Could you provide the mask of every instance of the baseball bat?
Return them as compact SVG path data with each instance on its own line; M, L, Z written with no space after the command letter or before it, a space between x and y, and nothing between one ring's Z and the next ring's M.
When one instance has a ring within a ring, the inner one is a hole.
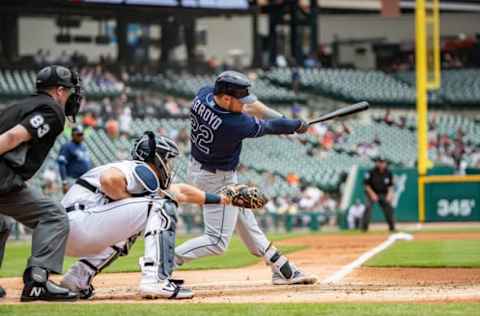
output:
M349 115L366 110L368 109L369 105L369 103L365 101L361 101L363 102L356 103L343 108L341 108L331 112L323 114L318 118L312 121L308 122L309 125L329 120L336 118L345 116Z

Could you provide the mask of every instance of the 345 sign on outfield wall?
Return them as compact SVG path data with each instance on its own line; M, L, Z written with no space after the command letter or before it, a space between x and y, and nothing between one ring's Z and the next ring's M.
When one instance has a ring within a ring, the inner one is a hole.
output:
M466 182L464 183L427 183L425 190L426 194L425 198L426 204L426 222L447 221L480 221L480 183L472 182Z
M455 199L451 200L445 199L441 199L437 201L437 215L441 217L454 216L467 217L471 216L473 210L476 204L475 199Z

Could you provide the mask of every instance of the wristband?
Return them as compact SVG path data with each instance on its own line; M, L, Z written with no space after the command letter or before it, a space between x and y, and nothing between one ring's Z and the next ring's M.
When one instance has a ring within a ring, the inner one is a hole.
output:
M220 204L221 200L221 199L220 195L216 194L209 193L205 192L205 204Z

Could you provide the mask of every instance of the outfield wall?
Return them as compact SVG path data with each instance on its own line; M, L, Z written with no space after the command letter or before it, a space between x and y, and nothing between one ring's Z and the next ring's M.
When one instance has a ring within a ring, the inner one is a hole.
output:
M448 182L446 183L427 183L425 190L426 212L425 222L466 221L480 221L480 182ZM398 222L418 222L418 175L416 169L412 168L404 169L396 168L391 170L394 176L394 198L393 205L395 209L395 217ZM364 203L366 199L363 182L365 174L368 170L364 168L359 168L354 176L353 184L353 189L348 196L343 198L347 201L344 205L349 205L342 211L347 212L349 206L359 199ZM378 205L375 205L372 213L372 222L385 222L383 213ZM440 174L453 174L453 168L435 168L429 171L429 175Z

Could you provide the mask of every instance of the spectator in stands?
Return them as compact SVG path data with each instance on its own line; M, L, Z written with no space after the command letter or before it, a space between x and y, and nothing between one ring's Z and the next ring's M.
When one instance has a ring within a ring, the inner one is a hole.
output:
M132 119L132 112L129 106L125 106L123 109L121 114L119 118L119 126L121 135L125 136L129 136L130 134L130 130Z
M44 194L48 196L56 193L59 192L59 183L58 174L54 168L50 165L48 165L42 173L42 190Z
M393 200L393 177L391 171L388 169L386 160L381 155L375 159L375 167L366 173L365 176L364 185L366 197L366 207L362 221L362 229L364 232L368 231L370 221L372 206L377 203L381 206L391 232L395 230L395 225L393 212L394 212L392 204Z
M360 227L361 221L363 217L365 209L365 205L359 200L361 199L356 199L356 203L351 205L348 211L347 220L349 229L359 229Z
M82 125L86 127L96 128L97 126L97 121L96 114L93 112L87 112L84 117L82 121Z
M307 68L315 68L319 66L319 64L315 56L315 53L310 53L307 57L304 62L304 67Z
M70 64L70 57L67 53L66 50L62 50L61 54L60 55L57 59L57 63L65 66L69 66Z
M291 75L292 89L296 96L297 95L298 95L300 88L301 79L300 72L298 68L299 67L293 67L291 71Z
M288 172L286 179L289 185L292 186L298 186L300 184L300 180L299 176L292 171Z
M77 126L72 129L71 141L65 144L61 147L57 161L58 163L62 183L63 193L66 193L75 180L92 168L92 164L88 150L84 143L84 132L82 126Z
M312 186L308 186L303 188L301 197L298 204L300 208L304 211L315 211L320 201L320 199L323 195L323 192L316 187Z
M383 119L384 123L391 126L392 125L394 124L394 121L392 117L391 118L391 113L390 109L387 109L385 113L385 115Z
M175 101L173 97L169 96L168 96L164 105L165 109L169 112L168 113L172 115L176 115L180 114L180 110L178 105Z
M105 125L105 129L107 134L111 139L115 139L119 137L119 126L118 121L113 118L110 118L106 123Z
M279 54L276 58L276 66L279 67L283 68L288 66L288 63L286 57L284 55Z
M185 127L181 129L180 130L177 135L176 139L176 143L183 146L187 146L189 142L190 139L188 130Z

